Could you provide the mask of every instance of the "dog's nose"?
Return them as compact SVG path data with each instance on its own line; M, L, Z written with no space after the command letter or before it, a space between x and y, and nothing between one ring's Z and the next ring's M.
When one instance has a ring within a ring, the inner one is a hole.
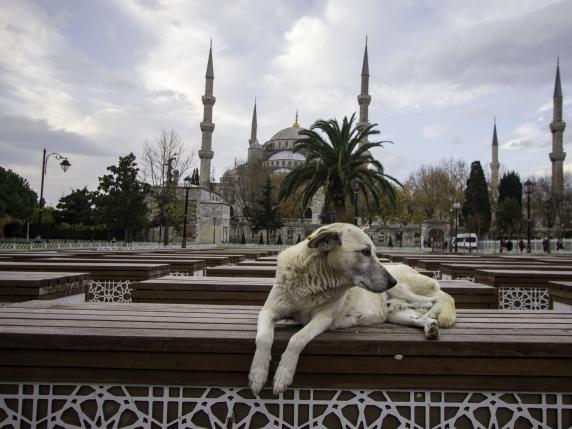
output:
M392 276L389 276L388 281L388 289L393 287L397 284L397 280Z

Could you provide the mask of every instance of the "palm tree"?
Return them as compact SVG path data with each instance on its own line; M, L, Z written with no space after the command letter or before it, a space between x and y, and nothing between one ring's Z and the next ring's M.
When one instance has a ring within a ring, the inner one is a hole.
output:
M362 128L354 126L355 112L349 120L345 116L341 128L336 119L316 121L309 130L300 131L301 138L295 143L294 152L303 152L306 156L306 161L287 175L282 182L278 197L282 201L301 192L302 200L302 207L306 207L312 198L320 188L324 188L325 200L324 207L328 208L332 203L337 222L346 220L346 200L356 200L353 193L361 194L368 208L370 199L380 206L385 195L393 205L396 197L395 190L391 182L401 186L398 180L385 174L382 164L371 156L369 149L382 146L386 141L358 144L370 136L380 132L372 129L378 124L372 124ZM322 131L319 135L315 130ZM322 134L328 139L323 139Z

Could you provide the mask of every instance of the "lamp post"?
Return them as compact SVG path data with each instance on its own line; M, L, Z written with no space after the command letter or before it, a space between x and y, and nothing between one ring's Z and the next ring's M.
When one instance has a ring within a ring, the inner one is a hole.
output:
M354 179L351 181L351 185L354 197L354 225L358 226L358 194L360 186L359 180L358 179Z
M216 217L213 217L213 244L216 244Z
M43 192L44 190L44 178L46 174L47 165L48 159L52 156L59 161L61 160L60 165L65 174L71 165L67 158L55 152L47 154L45 147L43 150L42 172L41 181L40 206L38 220L39 225L41 230L42 220L42 212L44 204Z
M530 198L533 191L534 185L533 181L527 180L524 184L524 191L527 196L527 253L531 253L531 227L530 206Z
M192 180L190 176L186 176L183 181L185 189L185 207L184 214L183 235L181 248L186 248L187 227L188 217L188 204L189 190L192 184Z
M455 253L459 252L458 251L457 234L458 236L458 210L460 209L461 205L460 203L455 201L452 206L453 209L455 214L455 235L454 239L455 241Z

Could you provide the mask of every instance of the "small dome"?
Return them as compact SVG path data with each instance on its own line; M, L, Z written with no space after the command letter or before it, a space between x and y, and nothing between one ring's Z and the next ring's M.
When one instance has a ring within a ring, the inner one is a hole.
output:
M289 174L292 170L288 168L278 168L271 173L274 174Z
M255 142L249 146L249 149L262 150L264 149L262 145L257 142Z
M288 160L303 161L306 159L305 158L302 154L289 151L283 151L276 153L273 155L268 159L269 161L280 160Z
M235 174L235 170L233 169L228 169L223 173L223 177L233 177Z

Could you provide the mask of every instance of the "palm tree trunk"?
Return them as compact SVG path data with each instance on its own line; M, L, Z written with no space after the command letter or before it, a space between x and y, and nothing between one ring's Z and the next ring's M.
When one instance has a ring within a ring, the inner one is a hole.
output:
M333 199L334 210L335 216L335 222L347 222L347 216L344 197L340 196L335 196Z

